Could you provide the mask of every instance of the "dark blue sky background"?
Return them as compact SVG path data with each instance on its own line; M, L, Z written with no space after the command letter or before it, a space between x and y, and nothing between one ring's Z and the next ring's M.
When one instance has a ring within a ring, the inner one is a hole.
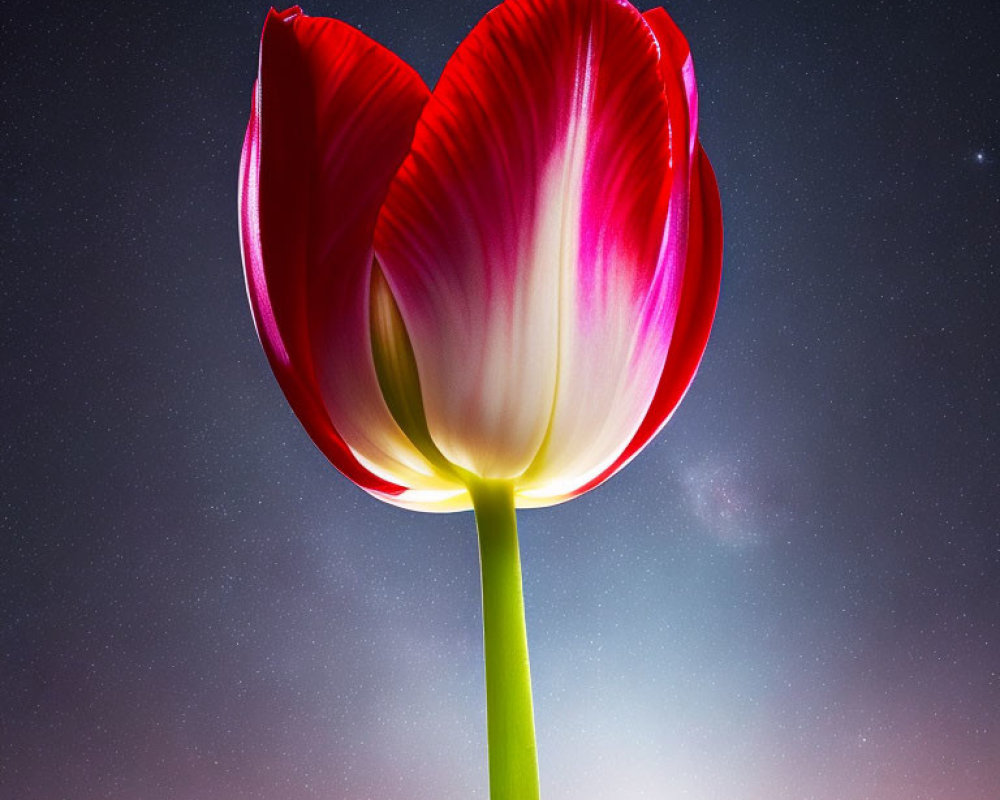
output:
M709 351L687 399L659 438L627 469L598 490L564 506L520 516L543 789L545 800L996 800L1000 795L1000 323L1000 24L988 3L678 1L667 7L690 39L701 88L701 134L720 181L727 233L722 297ZM170 3L8 5L3 12L0 82L0 239L3 243L0 543L0 797L21 800L431 800L486 797L485 732L476 544L472 516L410 514L376 502L333 471L299 427L268 369L246 305L236 225L236 175L266 5ZM405 57L432 84L454 47L492 3L316 1L306 12L344 18Z

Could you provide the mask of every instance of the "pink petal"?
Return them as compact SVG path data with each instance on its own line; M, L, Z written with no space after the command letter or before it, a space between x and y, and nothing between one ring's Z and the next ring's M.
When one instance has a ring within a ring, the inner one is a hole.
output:
M723 232L720 200L716 180L708 158L698 144L692 182L689 244L681 302L675 325L673 338L657 391L647 414L635 435L617 459L600 474L561 500L580 495L603 482L635 457L666 423L686 393L701 361L711 328L719 295L721 279Z
M647 25L631 6L611 0L508 0L482 20L453 56L422 115L409 156L393 182L376 230L376 249L410 335L420 376L429 431L446 458L478 475L495 478L529 477L538 486L569 469L578 482L616 457L637 429L655 392L667 351L680 288L676 249L664 240L677 170L672 170L667 99L658 73L658 46ZM686 125L680 147L686 151Z
M391 178L407 153L415 124L429 93L418 75L398 58L353 28L334 20L307 17L298 8L269 13L262 37L259 76L241 164L240 216L247 287L260 338L286 396L311 437L336 466L354 482L383 498L406 504L408 489L451 492L401 432L382 400L372 362L368 316L368 300L374 223Z
M658 41L661 55L659 69L669 107L671 148L674 167L669 211L659 273L667 282L668 307L644 320L644 334L669 345L665 364L657 377L655 393L650 396L640 423L612 454L606 449L589 464L580 458L575 465L545 463L545 468L521 489L521 505L547 505L577 496L601 483L630 461L663 425L686 391L700 360L715 311L721 273L721 215L717 189L711 167L697 143L697 92L692 61L687 41L663 9L655 9L643 15Z

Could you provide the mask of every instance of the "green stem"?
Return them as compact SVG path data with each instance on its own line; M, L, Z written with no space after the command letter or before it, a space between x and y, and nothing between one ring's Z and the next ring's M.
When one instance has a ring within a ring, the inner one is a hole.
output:
M490 788L490 800L539 800L538 774L528 654L513 489L510 483L501 481L479 481L470 484L479 538L482 583Z

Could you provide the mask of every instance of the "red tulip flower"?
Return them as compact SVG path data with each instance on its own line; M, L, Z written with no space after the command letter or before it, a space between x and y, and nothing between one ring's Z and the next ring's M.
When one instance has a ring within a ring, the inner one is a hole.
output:
M240 217L246 282L257 330L277 380L311 438L343 474L381 500L417 510L476 510L483 570L491 795L496 800L537 798L537 773L514 508L557 504L593 488L623 467L665 423L690 384L704 350L718 297L721 263L721 213L713 172L697 138L697 95L688 44L662 8L641 14L623 0L506 0L477 25L451 58L433 92L400 58L341 21L306 16L297 8L269 14L262 35L259 71L241 164Z

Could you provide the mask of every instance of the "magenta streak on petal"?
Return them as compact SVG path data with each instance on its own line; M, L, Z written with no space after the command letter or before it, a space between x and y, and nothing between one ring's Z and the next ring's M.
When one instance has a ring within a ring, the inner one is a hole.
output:
M652 293L650 298L656 305L663 304L663 308L657 308L644 319L644 327L658 325L667 331L666 343L671 342L678 311L687 260L690 210L690 169L697 140L697 91L692 58L682 35L667 14L660 9L645 15L657 39L660 50L660 71L670 110L669 131L673 177L667 220L658 263L659 292Z
M653 282L653 287L647 298L648 307L642 312L641 337L659 336L663 342L663 359L665 359L677 313L687 253L689 202L689 159L673 157L673 179L667 219L658 260L657 273ZM672 132L671 138L675 144L681 139ZM678 152L672 148L672 155Z
M564 143L562 189L563 210L561 231L564 248L570 236L579 240L579 249L576 255L577 264L561 264L562 281L575 280L579 288L576 301L583 306L595 295L597 288L598 237L595 226L586 224L589 218L584 210L594 188L588 174L586 149L592 112L594 84L594 32L590 31L585 54L581 54L576 73L570 122ZM579 192L583 199L578 220L579 230L569 230L573 208L572 196ZM579 318L586 324L596 320L585 306ZM581 175L573 176L574 167L583 166ZM562 308L560 314L570 313L572 309ZM563 260L569 255L563 252Z
M698 95L693 60L689 53L681 70L684 82L687 99L689 126L689 156L693 159L697 143L698 123Z
M655 281L656 287L650 295L654 308L643 319L643 334L652 335L651 327L658 326L666 335L663 341L668 347L671 340L679 304L688 247L690 200L690 166L696 140L696 108L692 109L690 100L696 93L692 60L688 53L680 72L683 92L671 68L671 51L660 48L660 69L670 112L668 129L673 176L666 224L662 240Z
M687 391L700 362L711 327L719 292L722 261L722 222L718 189L712 169L700 145L695 154L691 183L691 205L689 247L681 304L677 318L675 332L655 397L647 415L633 439L615 462L600 474L573 492L561 497L553 498L551 502L570 499L597 486L630 462L666 423Z
M249 302L256 312L253 317L259 338L270 343L273 357L284 367L290 366L290 359L280 333L268 293L263 289L266 285L259 226L252 221L259 219L259 179L260 159L259 82L255 82L252 104L251 121L246 133L241 159L240 173L243 177L240 186L239 204L243 221L240 227L241 244L245 257L245 280Z

